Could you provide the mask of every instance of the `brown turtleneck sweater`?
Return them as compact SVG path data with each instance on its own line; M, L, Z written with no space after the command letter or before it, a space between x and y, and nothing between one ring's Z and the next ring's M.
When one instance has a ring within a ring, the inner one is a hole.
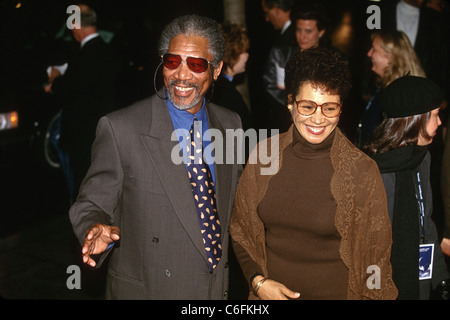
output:
M267 265L269 277L283 284L291 290L301 293L301 299L347 299L348 278L347 269L339 256L339 249L341 238L336 228L335 223L336 204L331 193L330 184L333 172L330 156L330 152L335 133L335 130L320 144L315 145L308 143L294 128L293 133L293 143L283 151L283 165L278 173L271 179L266 193L258 207L259 215L265 226L266 237Z

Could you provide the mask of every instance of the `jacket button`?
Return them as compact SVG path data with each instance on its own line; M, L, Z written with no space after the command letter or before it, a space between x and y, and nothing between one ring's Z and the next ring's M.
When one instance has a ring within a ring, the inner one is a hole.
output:
M224 291L224 294L223 294L225 298L228 294L228 291Z
M152 240L153 243L156 244L159 242L159 238L157 237L153 237Z
M170 270L165 270L165 273L166 277L171 277L171 273Z

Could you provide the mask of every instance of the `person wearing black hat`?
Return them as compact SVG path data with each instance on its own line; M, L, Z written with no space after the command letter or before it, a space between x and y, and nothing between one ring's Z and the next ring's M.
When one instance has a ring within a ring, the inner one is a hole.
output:
M384 183L388 200L388 209L392 225L393 243L391 258L394 282L399 292L398 299L415 299L448 298L448 280L450 276L439 244L436 227L431 217L433 210L432 192L430 181L430 168L431 158L428 148L436 134L436 130L441 124L438 113L444 97L439 87L429 79L413 76L405 76L394 81L384 89L381 99L384 120L375 131L372 141L363 148L378 164ZM440 289L447 286L447 296Z

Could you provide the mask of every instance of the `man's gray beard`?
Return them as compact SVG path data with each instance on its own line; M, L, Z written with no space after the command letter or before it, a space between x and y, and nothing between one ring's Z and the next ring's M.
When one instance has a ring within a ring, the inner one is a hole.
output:
M196 97L190 104L186 105L182 105L175 103L173 95L173 91L169 88L167 90L169 100L170 100L173 106L179 110L188 110L194 107L198 104L199 104L203 97L199 96L196 96ZM169 86L172 87L175 85L175 81L173 79L171 82L170 80ZM198 90L198 88L196 85L194 90Z

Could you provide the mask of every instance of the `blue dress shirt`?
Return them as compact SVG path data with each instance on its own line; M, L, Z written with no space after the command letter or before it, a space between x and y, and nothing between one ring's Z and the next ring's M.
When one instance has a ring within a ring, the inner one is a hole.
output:
M206 110L205 107L205 99L203 99L203 103L201 108L196 114L192 114L185 110L180 110L173 106L173 105L169 99L166 99L167 104L170 116L175 130L180 129L184 129L177 132L177 135L181 146L181 150L185 150L184 142L186 141L186 137L182 137L182 132L189 132L195 117L201 122L202 130L202 137L203 147L206 148L211 142L211 138L208 129L209 129ZM206 161L210 169L214 184L215 186L215 177L214 162L211 160L213 159L211 154L205 155ZM186 156L184 159L186 160Z

